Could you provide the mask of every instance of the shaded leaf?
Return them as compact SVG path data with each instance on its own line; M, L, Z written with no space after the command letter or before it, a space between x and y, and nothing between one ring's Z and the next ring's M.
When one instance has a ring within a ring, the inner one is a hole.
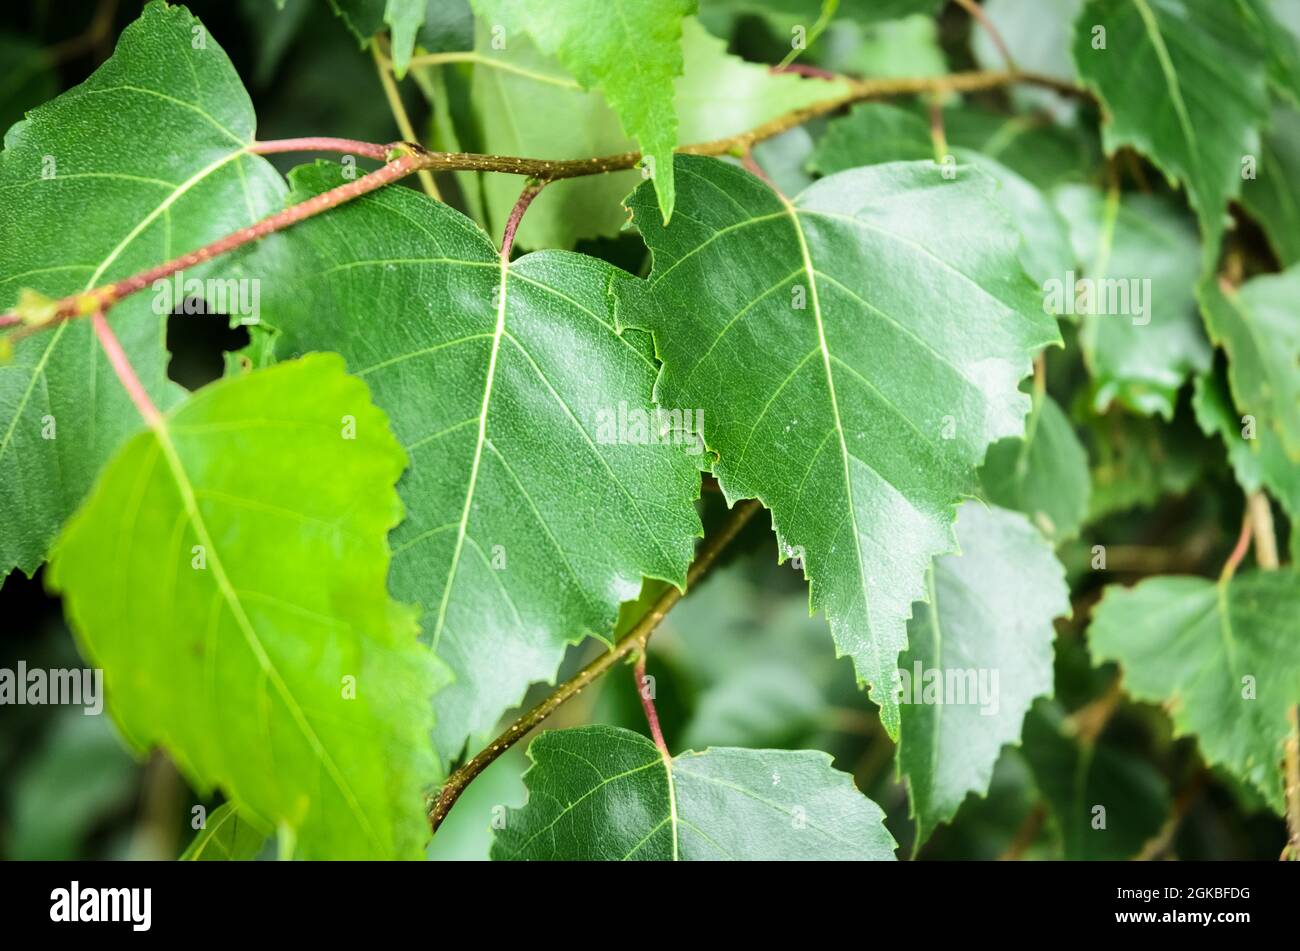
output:
M1091 485L1087 455L1069 420L1056 402L1045 394L1036 394L1024 438L1007 438L991 446L980 475L986 496L993 503L1025 514L1054 545L1076 536L1088 513Z
M1170 713L1177 735L1195 735L1206 763L1223 766L1258 789L1277 812L1282 812L1282 748L1288 732L1287 708L1300 702L1300 577L1289 571L1241 573L1224 584L1197 577L1167 576L1149 579L1130 589L1111 586L1095 611L1088 638L1097 661L1114 660L1122 666L1125 689L1136 699L1163 704Z
M902 738L898 754L899 773L907 779L919 843L924 842L936 825L951 820L969 793L986 794L1002 746L1019 740L1021 724L1035 697L1052 694L1054 618L1071 613L1064 570L1048 545L1023 516L970 501L960 508L956 528L961 554L938 557L929 577L928 603L917 606L908 628L910 647L901 657Z
M1055 204L1068 223L1079 271L1061 276L1051 289L1080 320L1080 345L1095 385L1093 408L1101 413L1114 401L1138 413L1172 418L1178 390L1188 377L1210 368L1211 354L1196 309L1196 284L1200 270L1200 246L1189 224L1169 205L1149 195L1105 195L1090 186L1067 186L1057 191Z
M1077 22L1073 52L1081 81L1097 94L1105 110L1103 139L1108 155L1127 145L1147 156L1172 179L1183 182L1200 223L1207 266L1217 257L1228 203L1240 193L1242 156L1258 153L1259 129L1268 113L1264 57L1259 41L1234 4L1214 0L1088 0ZM1100 29L1104 29L1104 45L1099 47Z
M723 748L680 754L667 763L653 743L638 733L599 725L542 733L528 748L533 765L524 776L530 799L522 809L512 810L503 830L498 832L492 850L493 859L570 860L892 860L895 843L884 828L881 809L857 791L850 776L833 769L827 753Z

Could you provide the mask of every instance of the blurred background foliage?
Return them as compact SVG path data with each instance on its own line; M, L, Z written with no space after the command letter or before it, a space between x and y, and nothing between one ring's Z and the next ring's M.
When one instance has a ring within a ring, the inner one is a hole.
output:
M1241 497L1220 445L1201 434L1184 387L1169 420L1127 413L1117 402L1101 413L1071 325L1064 326L1067 348L1047 353L1048 392L1060 408L1059 424L1087 450L1090 483L1081 528L1058 539L1073 595L1073 618L1058 623L1055 700L1039 700L1026 721L1022 745L1004 748L987 798L968 797L954 823L940 827L919 852L920 858L1275 858L1285 829L1252 792L1201 762L1192 739L1173 739L1163 711L1122 698L1113 666L1093 667L1082 632L1103 584L1174 571L1214 576L1233 542L1224 528L1241 522ZM894 748L844 660L837 660L823 618L809 618L806 583L789 562L777 566L771 525L763 514L749 525L713 574L672 612L656 634L649 664L667 740L674 751L718 745L825 749L885 811L901 857L913 853L907 794L894 772ZM8 859L176 857L191 840L194 809L220 805L193 794L162 755L136 763L118 740L110 719L67 708L5 705L0 710L0 855ZM400 137L371 53L319 0L195 0L189 4L229 54L253 98L263 140L310 134L389 142ZM561 148L577 158L629 147L617 121L566 123L562 117L608 111L597 95L521 77L481 76L469 62L414 71L399 93L417 131L436 147L542 156ZM1103 164L1093 108L1039 89L1017 88L951 100L943 113L948 141L994 157L1039 187L1101 183L1103 169L1116 169L1156 195L1167 194L1164 177L1131 153ZM24 111L79 82L111 53L114 38L140 11L134 0L37 0L6 6L0 32L0 121L7 129ZM955 3L937 15L866 25L836 21L801 59L804 64L858 76L926 75L998 63L996 53ZM530 214L520 244L573 244L637 274L647 266L640 238L617 230L624 215L617 202L637 181L634 172L547 190L553 214ZM14 573L0 587L0 667L76 667L80 663L57 601L45 594L40 573L31 580ZM523 743L497 761L461 798L429 850L432 858L486 859L493 820L523 801ZM780 61L788 50L789 25L756 3L705 0L697 44L724 43L733 56L762 65ZM192 389L221 375L226 353L247 344L247 333L218 316L172 316L168 330L172 377ZM614 672L557 712L549 728L599 721L646 732L630 667ZM1071 80L1074 71L1049 31L1076 3L1054 0L1040 19L1003 31L1025 66ZM807 163L825 122L816 122L759 145L754 156L781 188L793 192L811 180ZM459 173L440 181L449 200L495 232L518 187ZM430 52L472 49L477 41L466 0L429 0L438 9L419 41ZM1246 262L1271 256L1257 229L1243 218L1233 239ZM1093 802L1113 803L1107 835L1090 835L1077 817ZM724 516L722 497L707 487L701 504L707 528ZM602 648L590 643L573 649L561 677L576 670ZM904 124L924 107L898 102L882 117ZM512 102L536 121L505 127L502 110ZM1108 572L1091 571L1092 544L1107 542ZM700 138L728 134L704 114L696 127ZM615 236L588 237L612 214ZM285 172L300 158L273 156Z

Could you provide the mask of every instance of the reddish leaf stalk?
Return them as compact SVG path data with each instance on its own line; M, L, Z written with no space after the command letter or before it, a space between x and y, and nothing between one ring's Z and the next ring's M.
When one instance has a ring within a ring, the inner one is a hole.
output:
M147 425L153 429L159 429L162 425L162 415L152 401L143 385L136 374L119 341L108 324L103 311L99 310L92 315L92 323L96 335L116 375Z
M294 205L191 252L112 284L87 292L69 296L58 301L52 318L14 333L15 339L51 326L63 320L87 315L106 309L126 297L149 287L156 281L228 253L276 232L401 179L416 170L421 160L419 154L409 153L368 174ZM22 323L22 318L15 314L0 315L0 326Z
M665 760L671 760L671 755L662 732L652 693L647 681L646 670L646 654L643 646L635 665L634 675L638 692L654 742Z
M388 160L390 146L343 138L329 137L302 137L253 142L248 148L249 152L256 154L269 154L293 152L327 152L357 155L383 162Z
M178 271L221 255L418 171L476 171L523 175L544 182L632 169L641 161L641 152L633 151L588 159L555 161L468 153L432 152L413 142L384 145L327 137L300 138L254 143L248 149L265 154L303 149L346 152L382 160L397 150L407 153L361 178L278 213L195 251L119 282L58 300L52 318L17 332L14 340L67 318L87 316ZM1082 89L1049 77L1020 71L976 71L931 77L850 81L850 92L777 117L749 131L718 140L683 146L676 150L684 154L709 155L742 154L754 144L859 101L944 91L970 92L1022 82L1054 88L1066 94L1087 95ZM24 318L13 312L0 315L0 328L23 324Z

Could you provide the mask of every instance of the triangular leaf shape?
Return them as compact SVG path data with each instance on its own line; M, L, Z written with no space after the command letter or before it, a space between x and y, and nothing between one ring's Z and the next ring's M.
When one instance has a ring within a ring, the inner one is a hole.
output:
M772 510L781 553L803 555L814 607L826 611L839 652L852 656L860 680L870 683L887 730L896 737L899 713L891 689L913 602L923 598L930 559L953 548L952 524L956 502L973 491L974 473L991 441L1021 432L1029 398L1017 390L1034 350L1058 340L1056 327L1016 258L1017 238L992 201L992 180L974 173L946 181L933 163L898 163L851 170L820 180L789 201L743 170L714 159L678 157L683 217L667 230L656 218L644 185L630 200L635 221L654 255L648 287L637 289L654 299L648 314L663 368L654 396L662 407L703 409L705 443L718 457L713 469L728 499L756 497Z
M255 135L253 108L227 55L187 10L155 1L123 32L113 56L83 83L37 109L7 132L0 168L0 310L10 310L26 287L54 299L116 280L242 228L280 207L285 184L266 161L245 151ZM40 565L61 525L83 498L100 468L127 437L141 427L139 417L96 344L88 321L71 321L16 344L12 363L0 367L0 578L17 566L30 575ZM111 312L114 329L150 395L163 407L175 403L182 391L167 380L166 315L155 307L156 294L143 293L120 302ZM235 275L231 261L186 270L185 279Z
M196 789L220 787L245 815L265 826L283 825L296 834L298 854L305 858L419 858L427 833L423 792L440 777L429 747L432 695L446 677L430 651L418 643L414 612L387 595L388 532L402 516L394 485L406 459L362 382L345 374L338 356L316 355L211 385L185 402L158 427L133 437L106 467L90 496L59 538L49 580L62 597L86 658L103 669L109 708L125 736L139 750L162 744Z
M1264 53L1258 38L1238 13L1237 4L1218 0L1089 0L1077 19L1073 52L1081 81L1098 95L1106 114L1102 137L1108 154L1128 145L1147 156L1173 180L1183 181L1200 222L1206 263L1216 260L1229 201L1241 194L1243 156L1258 154L1259 129L1269 114Z
M610 285L629 276L601 260L559 250L528 254L502 269L499 254L485 234L463 215L408 189L386 189L302 224L284 236L299 269L295 279L266 292L266 321L283 332L282 351L336 350L371 387L413 462L399 486L409 516L392 538L394 595L422 606L424 634L455 672L456 682L438 695L437 747L449 758L460 754L467 737L484 738L533 681L552 680L566 646L588 635L609 636L621 601L635 597L644 575L682 584L700 526L692 501L699 495L699 447L677 436L659 436L647 418L656 368L646 334L616 335ZM294 199L303 200L344 181L340 168L322 163L294 170Z
M1130 589L1111 586L1095 611L1088 638L1097 661L1114 660L1122 666L1125 688L1134 698L1166 705L1178 735L1196 735L1205 760L1212 765L1220 764L1260 791L1275 810L1282 812L1283 797L1281 763L1288 729L1287 708L1300 702L1300 576L1287 570L1243 573L1226 582L1183 576L1154 577Z
M961 553L937 558L930 574L928 604L918 606L908 627L910 647L901 660L902 736L898 757L900 775L906 777L917 827L917 844L923 843L935 826L952 818L969 793L985 794L1003 745L1018 740L1025 715L1036 697L1050 695L1053 688L1053 619L1071 612L1063 568L1042 535L1021 515L970 501L961 505L956 528Z
M850 775L832 769L830 755L821 752L725 748L683 753L667 761L654 744L639 733L607 726L592 726L542 733L528 748L533 764L524 777L530 798L523 808L513 811L493 842L493 860L892 860L895 842L883 826L883 814L877 805L858 792Z

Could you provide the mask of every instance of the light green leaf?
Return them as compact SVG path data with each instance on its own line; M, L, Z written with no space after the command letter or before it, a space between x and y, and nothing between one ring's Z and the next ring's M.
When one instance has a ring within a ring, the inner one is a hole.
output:
M413 611L388 599L388 532L402 516L394 485L406 460L362 382L343 373L340 358L323 354L218 382L193 395L160 425L131 439L104 470L89 498L65 528L52 558L50 585L62 595L83 654L103 670L110 712L136 749L162 745L196 789L220 787L248 818L294 829L301 857L417 857L427 836L423 791L440 777L429 747L430 697L444 678L430 651L419 645Z
M260 854L270 834L270 829L242 815L232 803L226 802L209 815L204 826L197 834L180 857L180 861L246 861L254 859Z
M481 26L477 53L486 60L474 68L473 95L484 138L486 152L552 159L569 159L621 153L635 148L599 92L585 92L553 59L542 55L526 38L516 38L503 50L492 50L489 35ZM674 108L678 117L678 138L684 142L703 142L745 131L785 112L847 93L848 84L774 73L767 68L727 54L725 42L709 35L694 18L687 18L682 25L683 74L674 81ZM525 247L570 247L579 239L617 236L627 222L621 201L643 176L634 171L554 182L532 204L519 232L518 242ZM490 224L494 233L501 230L519 194L519 180L509 176L489 175L484 178Z
M1087 455L1069 420L1056 402L1045 394L1035 394L1034 405L1028 420L1024 438L1011 438L1000 441L990 448L980 477L988 499L996 504L1025 514L1054 545L1075 537L1087 516L1091 489Z
M1277 436L1287 456L1300 463L1300 332L1300 264L1281 273L1254 277L1236 290L1221 287L1211 275L1197 289L1209 335L1228 355L1228 378L1237 409L1256 418L1259 428L1269 428Z
M12 308L26 287L53 299L117 280L237 230L279 208L286 187L268 163L245 152L255 133L252 106L228 58L210 35L200 49L191 44L202 25L183 8L152 2L122 34L114 55L85 82L35 110L7 134L0 167L0 311ZM127 437L141 427L139 417L94 340L89 322L77 319L31 337L16 345L12 362L0 366L0 577L16 566L30 575L43 561L58 529L85 495L100 468ZM111 324L150 395L165 408L182 393L166 379L166 308L157 307L158 294L145 291L113 307ZM185 270L185 279L239 277L237 258Z
M616 335L611 283L629 277L604 261L567 252L538 252L515 260L503 275L498 252L485 234L461 214L410 189L386 189L304 223L284 235L298 265L296 279L268 291L265 320L282 332L282 351L336 350L371 387L413 463L398 487L409 514L393 537L392 589L398 598L420 604L425 634L457 679L436 698L438 747L448 758L458 755L468 737L484 738L533 681L552 681L566 646L588 635L610 636L620 602L635 596L645 575L682 585L701 525L692 503L699 493L700 446L687 437L652 438L647 418L656 368L646 334ZM322 163L294 170L295 198L301 200L344 182L340 168Z
M1018 741L1023 720L1035 697L1050 695L1053 688L1053 618L1071 613L1063 569L1048 544L1023 516L970 501L960 507L956 528L961 554L937 558L929 578L928 604L917 605L908 628L910 647L901 657L902 738L898 754L899 773L907 779L919 847L938 824L951 820L969 793L985 794L1003 745Z
M851 20L841 19L831 23L822 35L810 44L808 58L822 68L832 72L873 78L937 76L948 72L948 64L939 40L937 23L931 15L920 14L897 19L865 24Z
M933 158L934 150L928 126L919 116L893 106L875 103L856 105L850 115L832 122L815 150L811 164L816 171L828 174L878 162ZM999 186L995 198L1021 235L1020 257L1026 272L1040 284L1053 277L1062 278L1072 262L1066 225L1052 205L1039 190L1010 169L976 151L954 147L952 153L955 160L975 167L995 180ZM951 176L957 174L955 167L944 170Z
M1072 861L1116 861L1134 858L1146 842L1160 831L1171 809L1168 786L1163 776L1148 762L1105 742L1078 738L1055 702L1039 701L1024 720L1023 750L1059 838L1063 858Z
M1300 262L1300 113L1292 109L1276 109L1273 114L1271 125L1264 135L1255 176L1243 182L1241 201L1248 212L1261 226L1274 252L1284 268Z
M1288 729L1287 709L1300 701L1300 576L1289 570L1241 573L1224 584L1197 577L1168 576L1149 579L1130 589L1111 586L1095 610L1088 636L1096 661L1114 660L1122 666L1126 690L1136 699L1162 704L1170 713L1177 735L1195 735L1206 763L1223 766L1259 790L1280 814L1283 802L1281 763Z
M649 287L656 310L647 314L663 366L655 401L666 407L703 409L705 442L718 457L713 469L729 501L756 496L772 511L781 553L803 553L813 606L826 611L839 652L852 655L859 679L872 685L888 732L897 736L899 713L890 691L913 602L924 597L924 577L933 556L953 549L954 506L972 488L974 470L994 440L1021 433L1029 399L1017 390L1034 350L1056 340L1056 328L1015 258L1016 237L991 198L991 180L967 173L947 182L932 163L900 163L853 170L822 179L788 202L748 173L717 160L679 156L684 216L667 230L653 214L644 185L630 200L635 222L654 255ZM967 319L946 319L958 307Z
M1212 353L1197 315L1195 291L1201 267L1200 248L1194 231L1177 211L1155 197L1144 195L1106 196L1089 186L1068 186L1058 190L1055 204L1070 227L1071 238L1079 268L1049 287L1049 299L1059 295L1071 314L1080 315L1080 345L1095 385L1093 407L1101 413L1114 401L1138 413L1173 418L1178 390L1188 377L1209 369Z
M820 752L714 748L701 753L687 752L666 761L651 741L632 731L603 726L591 726L540 734L528 747L533 764L524 777L530 799L522 809L512 810L503 830L497 832L491 855L496 860L892 860L895 843L883 826L881 809L857 791L850 776L831 768L831 756Z
M1127 145L1147 156L1172 179L1184 183L1204 237L1203 257L1208 268L1217 257L1229 201L1240 195L1242 157L1258 153L1259 129L1269 113L1263 49L1235 4L1216 0L1088 0L1077 22L1073 51L1081 82L1096 93L1106 111L1103 139L1108 155Z
M544 0L472 0L474 8L486 22L505 27L506 44L520 33L527 33L543 54L556 57L585 90L599 90L611 109L620 117L624 131L639 142L655 187L664 221L670 220L674 205L672 152L678 141L678 123L673 103L675 78L684 73L681 39L683 18L695 12L697 0L569 0L561 5Z

